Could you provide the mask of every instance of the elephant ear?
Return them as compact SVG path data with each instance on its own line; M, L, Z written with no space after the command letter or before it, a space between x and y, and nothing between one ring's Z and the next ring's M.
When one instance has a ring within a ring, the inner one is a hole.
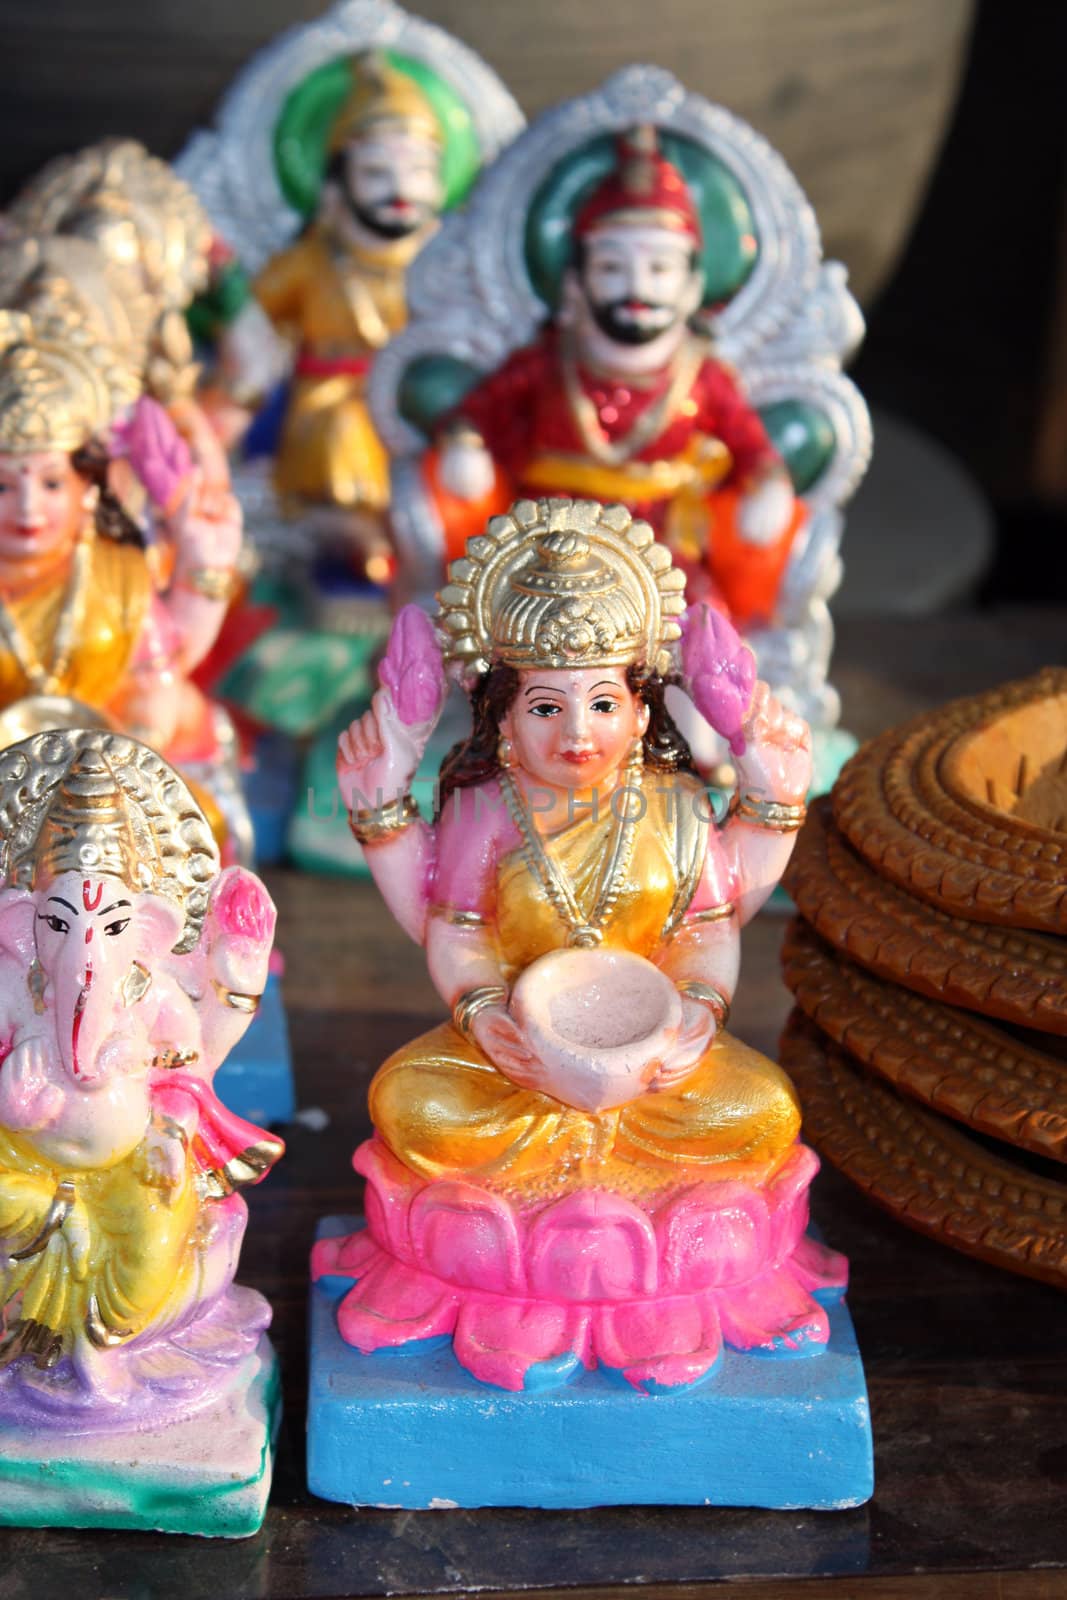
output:
M137 914L140 952L147 957L161 957L167 955L180 938L184 924L184 917L180 908L172 901L162 896L142 893L137 899Z
M0 953L9 954L28 967L36 955L35 921L37 910L35 897L29 889L9 887L0 891Z

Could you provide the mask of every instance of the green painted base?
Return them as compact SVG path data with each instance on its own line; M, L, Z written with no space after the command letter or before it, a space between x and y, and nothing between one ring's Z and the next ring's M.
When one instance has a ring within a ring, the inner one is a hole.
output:
M42 1428L31 1433L7 1427L0 1438L0 1524L17 1526L132 1529L232 1538L249 1537L261 1527L270 1490L274 1438L280 1414L280 1385L277 1360L265 1335L255 1353L236 1371L230 1389L207 1408L150 1432L69 1435Z

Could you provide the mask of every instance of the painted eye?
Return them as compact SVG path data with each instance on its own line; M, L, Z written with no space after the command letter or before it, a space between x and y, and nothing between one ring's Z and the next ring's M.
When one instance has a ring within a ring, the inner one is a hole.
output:
M113 921L105 925L105 935L113 937L119 935L128 927L130 919L128 917Z
M64 919L54 914L39 914L39 919L45 921L53 932L60 934L66 934L69 930L69 923Z
M543 702L532 705L528 708L531 715L542 717L553 717L558 715L561 709L558 704L551 702Z
M45 489L51 492L60 491L63 487L62 481L55 478L44 479L44 485Z
M603 714L612 714L619 709L619 702L608 697L601 697L591 703L591 709L596 712Z

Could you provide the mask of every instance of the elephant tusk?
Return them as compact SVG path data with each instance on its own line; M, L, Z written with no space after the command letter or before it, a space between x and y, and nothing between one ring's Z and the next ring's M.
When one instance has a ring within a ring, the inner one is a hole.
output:
M43 1250L52 1236L63 1226L75 1204L75 1189L72 1181L64 1180L58 1185L41 1227L37 1234L29 1244L19 1251L11 1253L9 1259L13 1261L21 1261L29 1259Z
M105 1349L115 1347L131 1337L134 1330L114 1330L106 1323L101 1315L96 1295L90 1293L85 1318L85 1330L90 1341L97 1349Z

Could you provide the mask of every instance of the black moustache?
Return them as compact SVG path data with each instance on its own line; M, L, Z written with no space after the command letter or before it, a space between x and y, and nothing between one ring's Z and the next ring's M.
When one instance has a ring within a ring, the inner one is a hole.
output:
M346 197L350 213L365 229L386 239L399 239L414 233L422 226L424 218L424 208L416 203L405 218L391 218L380 214L381 210L399 203L402 197L394 196L380 202L376 202L373 208L359 203L349 193Z
M649 343L658 338L670 325L670 321L651 325L635 320L636 311L667 311L672 319L676 319L678 315L676 308L663 304L643 302L637 303L629 299L598 303L590 297L588 302L594 319L600 331L615 342L624 345L639 345Z

